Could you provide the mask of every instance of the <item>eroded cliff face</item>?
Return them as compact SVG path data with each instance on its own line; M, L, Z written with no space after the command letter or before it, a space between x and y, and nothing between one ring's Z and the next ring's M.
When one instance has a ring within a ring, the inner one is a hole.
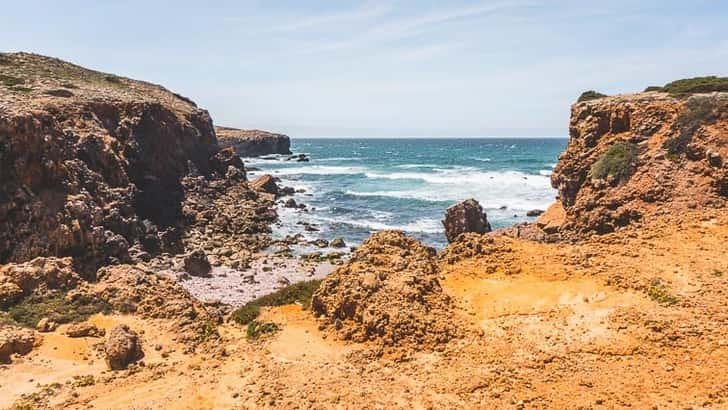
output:
M181 220L184 191L180 180L191 171L207 176L220 171L220 158L213 158L219 149L209 114L190 101L159 86L92 71L55 59L24 53L0 54L0 72L4 81L0 84L0 263L27 261L38 256L73 256L77 263L92 266L128 260L128 248L135 245L152 252L175 246L179 239L175 232Z
M244 130L226 127L216 127L216 131L219 142L222 147L230 147L234 149L238 155L248 157L275 154L291 154L290 147L290 138L286 135L259 130Z
M728 94L722 93L692 95L688 97L676 98L664 93L651 92L638 94L603 98L574 104L571 109L570 140L552 175L552 185L560 192L557 207L563 207L563 221L557 228L563 237L576 236L587 233L605 233L630 224L639 224L642 219L663 213L678 213L689 209L726 206L728 189ZM549 227L553 228L553 221L549 221ZM551 215L560 213L552 210Z

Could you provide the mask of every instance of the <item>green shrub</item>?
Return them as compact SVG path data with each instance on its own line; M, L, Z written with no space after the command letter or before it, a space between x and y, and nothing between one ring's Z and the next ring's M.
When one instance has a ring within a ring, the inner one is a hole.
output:
M280 330L280 327L276 324L272 322L261 322L254 320L249 323L247 327L246 334L247 339L252 341L257 340L263 335L272 334Z
M247 303L233 312L231 317L236 322L242 325L245 325L250 323L259 316L261 307L268 306L278 306L295 303L298 303L307 308L310 306L313 293L317 290L321 282L320 280L312 280L289 285L273 293L266 295Z
M220 335L218 331L217 326L213 323L209 321L205 321L200 329L200 333L198 339L199 342L204 342L215 339L219 339Z
M627 180L633 172L636 165L637 155L637 150L635 144L623 143L616 143L607 150L591 167L591 174L593 179L604 179L610 176L614 177L618 182L623 182Z
M670 305L674 304L678 302L678 298L670 292L666 284L662 279L658 278L654 278L651 282L650 286L647 293L650 298L658 303Z
M669 154L676 155L683 152L685 148L689 143L697 130L703 125L713 123L717 118L719 110L719 100L713 97L699 97L695 96L688 99L685 104L685 108L679 113L674 126L674 136L666 140L663 146Z
M657 86L648 86L644 91L644 92L659 91L663 91L663 87Z
M111 309L110 305L102 301L92 299L83 297L78 297L70 301L66 299L66 293L61 292L53 295L44 297L32 296L28 296L15 305L9 308L7 312L9 318L19 325L34 328L42 318L47 317L52 321L59 323L67 323L84 321L93 314L100 313L109 313Z
M728 77L705 76L707 77L698 77L673 81L665 85L662 90L671 94L678 96L695 93L705 93L719 91L728 92Z
M589 90L584 92L579 96L577 102L581 102L586 101L607 97L607 95L598 92L593 90Z
M112 75L106 75L104 78L106 81L115 84L121 84L121 81L119 77Z

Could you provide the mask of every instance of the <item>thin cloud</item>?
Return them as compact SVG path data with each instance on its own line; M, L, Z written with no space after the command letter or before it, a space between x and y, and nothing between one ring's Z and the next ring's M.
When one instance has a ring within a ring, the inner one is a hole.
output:
M391 10L391 6L384 4L375 4L377 5L366 6L358 9L320 15L309 16L297 19L291 22L275 26L270 30L273 32L291 32L305 30L323 26L337 25L343 23L350 23L360 21L367 20L384 15Z

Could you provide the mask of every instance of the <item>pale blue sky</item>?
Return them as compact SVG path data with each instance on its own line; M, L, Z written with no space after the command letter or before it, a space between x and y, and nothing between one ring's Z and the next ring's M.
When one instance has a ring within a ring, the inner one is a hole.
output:
M211 111L216 124L284 132L294 136L372 136L427 135L432 136L567 135L569 106L583 90L594 89L610 94L636 91L686 76L728 74L728 1L446 1L218 1L211 7L200 1L25 1L4 1L0 15L0 51L35 51L97 69L158 83L187 96Z

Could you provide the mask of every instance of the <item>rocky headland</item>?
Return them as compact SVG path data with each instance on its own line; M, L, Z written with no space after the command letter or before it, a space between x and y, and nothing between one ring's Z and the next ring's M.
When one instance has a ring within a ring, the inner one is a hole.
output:
M291 192L268 175L248 182L244 166L233 149L221 149L209 114L187 99L155 85L92 71L41 55L0 53L0 376L0 407L33 408L502 408L724 408L728 403L728 319L725 308L728 280L725 244L728 239L728 94L703 89L679 94L667 89L611 98L594 92L572 106L569 143L551 178L559 199L535 222L492 231L478 202L467 201L442 212L450 244L439 253L398 231L384 231L371 236L334 272L319 270L325 255L308 255L306 263L294 265L290 247L306 241L300 237L270 238L276 203Z
M290 147L290 139L287 135L274 133L260 130L246 130L227 127L216 127L215 130L221 147L232 147L238 155L244 157L251 157L276 154L291 154Z

